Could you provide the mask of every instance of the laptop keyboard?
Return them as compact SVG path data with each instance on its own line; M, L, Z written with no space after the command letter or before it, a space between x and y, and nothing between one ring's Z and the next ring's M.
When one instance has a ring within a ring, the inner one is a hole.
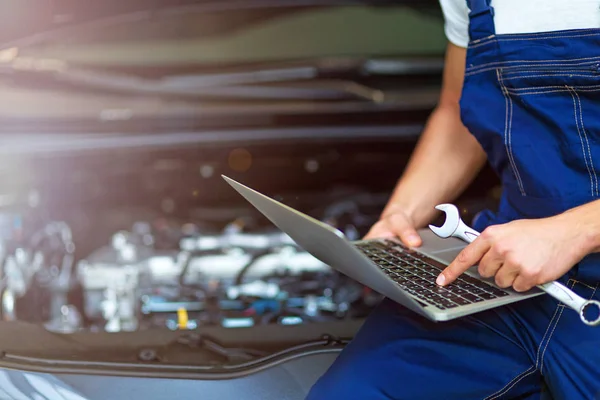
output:
M403 251L392 248L391 246L402 248L397 242L389 242L387 246L377 242L361 243L357 245L358 249L373 261L403 289L423 302L435 306L440 309L447 309L459 306L466 305L510 295L509 293L480 280L464 274L451 284L445 287L438 286L435 282L437 277L444 267L444 265L425 256L407 249Z

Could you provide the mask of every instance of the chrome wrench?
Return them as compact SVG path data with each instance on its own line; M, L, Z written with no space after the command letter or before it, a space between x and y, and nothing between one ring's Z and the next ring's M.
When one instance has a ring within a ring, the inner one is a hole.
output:
M554 281L536 286L579 313L581 320L587 325L592 326L596 326L600 324L600 302L593 300L586 300L561 283ZM429 225L429 228L438 236L442 238L457 237L468 243L474 241L479 235L479 233L465 224L460 217L457 207L452 204L441 204L435 207L435 208L446 213L446 218L444 224L440 227ZM598 314L596 318L592 320L587 319L586 312L588 307L596 307Z

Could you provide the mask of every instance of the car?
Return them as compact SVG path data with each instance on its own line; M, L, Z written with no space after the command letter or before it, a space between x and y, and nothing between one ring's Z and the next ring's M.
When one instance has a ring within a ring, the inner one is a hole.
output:
M33 6L24 1L1 4L0 63L0 254L2 268L0 340L0 397L8 399L193 399L197 398L301 400L353 336L382 297L317 260L257 213L219 177L224 174L342 230L349 239L360 239L378 218L438 98L446 42L438 1L359 1L181 0L76 2L64 0ZM497 201L498 179L486 168L457 202L466 218Z

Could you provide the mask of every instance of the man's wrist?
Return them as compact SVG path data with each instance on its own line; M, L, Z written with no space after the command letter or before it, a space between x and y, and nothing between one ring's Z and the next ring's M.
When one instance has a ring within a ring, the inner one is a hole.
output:
M404 205L398 202L391 200L386 206L380 216L380 219L384 219L398 212L401 212L405 214L408 214Z
M561 221L562 226L561 228L567 232L571 232L574 237L574 244L582 257L592 253L600 252L600 200L574 208L556 217Z
M413 227L417 227L417 225L421 222L418 212L419 208L405 201L400 200L396 200L392 198L380 216L380 219L385 219L390 216L399 212L403 214L410 222Z

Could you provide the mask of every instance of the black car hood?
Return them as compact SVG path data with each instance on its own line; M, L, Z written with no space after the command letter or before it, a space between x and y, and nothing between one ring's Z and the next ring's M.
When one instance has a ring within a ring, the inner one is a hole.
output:
M142 118L152 124L158 118L171 121L201 120L204 126L216 127L243 118L243 126L264 127L264 115L286 116L295 120L301 115L342 115L427 109L436 102L445 41L441 22L424 14L439 13L438 0L107 0L96 2L73 0L52 0L33 7L14 2L0 5L0 116L4 121L0 131L29 130L49 129L49 121L61 121L60 132L65 130L64 121L74 121L73 129L91 130L90 121L95 121L103 132L110 123L131 123L136 126ZM325 39L319 30L329 26L343 27ZM307 32L296 40L278 39L300 30ZM354 41L350 35L359 33L361 41ZM278 18L283 14L294 14L291 18Z
M120 23L160 17L161 14L173 15L178 13L201 12L223 12L245 8L275 8L291 10L297 8L360 5L384 6L402 4L417 8L428 7L437 4L437 0L217 0L152 0L107 0L91 2L76 0L56 0L36 3L34 7L30 2L4 2L0 7L0 48L29 45L42 42L56 35L62 36L78 27L83 27L91 23L105 23L109 26L111 22Z

